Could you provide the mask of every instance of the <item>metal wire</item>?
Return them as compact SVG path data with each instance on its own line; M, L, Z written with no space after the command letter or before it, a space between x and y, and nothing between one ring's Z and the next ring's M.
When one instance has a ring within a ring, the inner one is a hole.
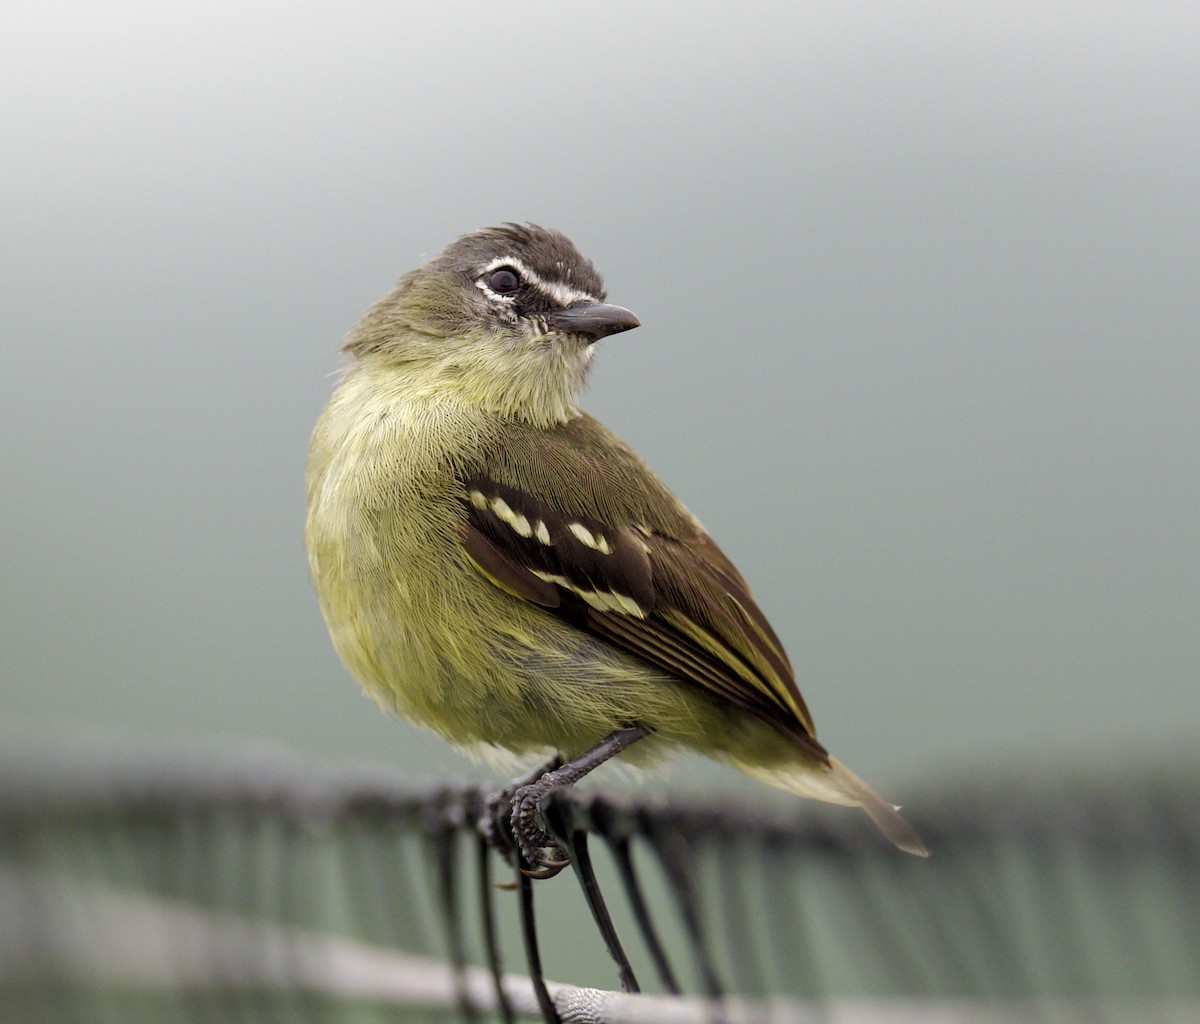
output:
M544 801L546 823L572 853L575 878L535 882L514 867L515 899L501 898L493 870L500 858L480 839L483 793L476 787L407 788L392 778L319 774L290 761L150 759L74 764L0 760L0 1020L391 1022L402 1005L405 1020L588 1021L841 1020L850 998L866 999L880 1014L909 1008L931 1020L938 1006L1002 1007L1026 1020L1200 1019L1200 773L1186 765L1142 779L1117 771L1110 786L1033 789L1006 784L926 800L918 824L935 852L930 862L904 857L882 844L856 817L560 792ZM630 996L547 982L544 956L574 972L571 945L594 933L616 966L588 968ZM639 974L659 987L667 1002L636 994ZM524 949L524 977L503 973L517 949ZM609 883L595 858L612 861Z

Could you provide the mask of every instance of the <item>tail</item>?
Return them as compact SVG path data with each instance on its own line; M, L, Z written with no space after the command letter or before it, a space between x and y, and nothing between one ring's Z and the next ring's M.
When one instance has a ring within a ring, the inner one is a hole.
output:
M783 768L776 766L766 767L731 759L731 763L741 771L777 787L804 797L837 804L862 807L881 832L900 850L926 858L930 853L913 827L868 784L831 756L828 765L808 763L802 767L793 765Z
M923 857L929 857L928 850L912 825L898 813L898 809L884 800L872 787L835 759L829 758L829 779L851 802L862 807L881 832L898 848L908 853Z

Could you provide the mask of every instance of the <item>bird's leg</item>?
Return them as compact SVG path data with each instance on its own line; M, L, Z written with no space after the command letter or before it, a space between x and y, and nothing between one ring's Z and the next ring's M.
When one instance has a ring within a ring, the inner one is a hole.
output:
M518 849L529 866L525 873L533 877L551 877L569 864L569 857L558 842L539 821L539 805L544 798L555 789L575 784L593 770L650 733L651 729L642 725L634 725L614 732L599 743L574 759L543 773L538 777L525 779L511 791L511 828Z

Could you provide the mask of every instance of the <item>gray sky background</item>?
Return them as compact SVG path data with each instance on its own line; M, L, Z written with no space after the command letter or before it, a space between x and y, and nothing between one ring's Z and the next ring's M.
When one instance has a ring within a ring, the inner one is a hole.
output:
M25 5L0 36L0 242L4 367L0 382L0 711L11 735L71 734L196 743L261 740L297 748L307 760L382 760L428 775L465 775L457 754L376 712L334 658L311 591L301 541L307 435L332 386L341 335L396 277L467 229L514 218L564 229L605 273L611 299L637 311L646 326L603 343L586 405L641 450L740 565L785 641L825 742L881 786L1004 761L1156 756L1192 741L1200 718L1200 400L1200 19L1194 4L1016 3L997 4L385 4Z

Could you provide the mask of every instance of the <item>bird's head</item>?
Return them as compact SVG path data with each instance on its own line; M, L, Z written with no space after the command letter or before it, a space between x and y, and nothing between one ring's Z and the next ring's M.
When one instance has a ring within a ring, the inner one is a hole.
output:
M402 277L393 291L373 307L351 333L344 347L361 361L378 360L428 382L431 387L499 414L542 424L564 421L576 413L574 402L585 380L596 340L640 325L639 319L627 309L606 303L603 281L591 262L562 233L532 225L509 224L465 234L428 263Z

